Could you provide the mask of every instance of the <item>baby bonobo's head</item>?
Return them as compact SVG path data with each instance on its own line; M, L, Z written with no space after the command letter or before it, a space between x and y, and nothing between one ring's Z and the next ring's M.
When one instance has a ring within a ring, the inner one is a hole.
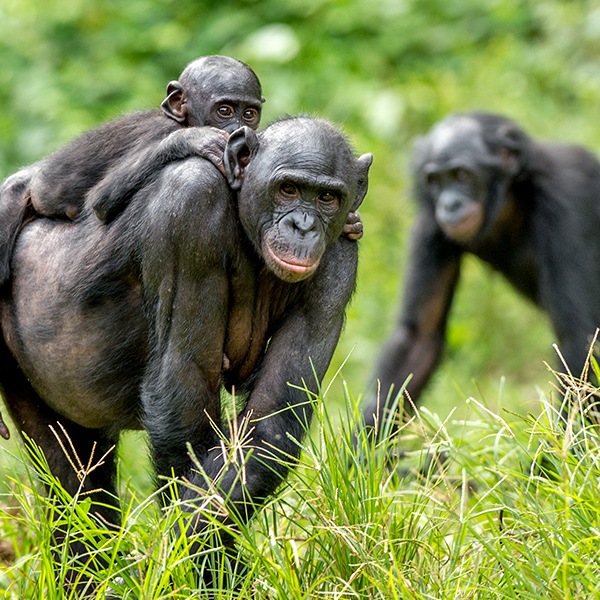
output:
M254 130L258 128L261 116L262 104L265 100L263 96L260 83L256 75L248 65L233 58L217 55L213 55L198 58L190 63L181 74L179 80L170 82L167 87L167 97L160 107L166 115L185 126L212 126L231 133L242 126L247 126Z

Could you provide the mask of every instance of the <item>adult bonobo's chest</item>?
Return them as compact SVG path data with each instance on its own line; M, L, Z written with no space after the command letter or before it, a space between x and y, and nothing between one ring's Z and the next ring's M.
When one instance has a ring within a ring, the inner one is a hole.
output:
M245 254L235 267L231 268L229 275L229 310L223 358L223 382L230 391L233 385L239 390L255 369L267 346L268 339L286 313L300 296L304 286L303 282L292 284L284 282L272 273L263 262L251 262Z

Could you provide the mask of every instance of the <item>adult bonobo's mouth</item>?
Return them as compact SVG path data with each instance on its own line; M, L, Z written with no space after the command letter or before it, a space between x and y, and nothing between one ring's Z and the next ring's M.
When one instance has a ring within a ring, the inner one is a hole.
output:
M308 256L303 259L300 259L293 255L289 255L283 258L272 248L268 240L264 240L263 244L266 250L263 254L269 267L274 271L277 276L286 281L293 282L300 281L310 276L316 269L319 265L321 257L315 258Z

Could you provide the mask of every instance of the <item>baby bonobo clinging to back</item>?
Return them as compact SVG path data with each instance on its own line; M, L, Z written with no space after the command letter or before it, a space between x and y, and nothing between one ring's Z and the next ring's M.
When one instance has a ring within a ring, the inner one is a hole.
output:
M24 223L31 218L42 217L77 220L85 203L88 192L110 173L117 171L111 181L117 185L122 179L122 167L134 165L135 169L125 174L127 185L121 190L105 186L98 190L93 207L100 218L107 219L115 216L123 209L137 188L153 180L165 164L195 154L206 158L222 169L222 155L229 133L244 125L257 130L260 121L263 98L259 80L250 67L234 58L216 55L197 58L186 67L178 80L168 84L166 97L159 110L130 113L84 133L41 161L22 169L6 179L0 188L0 287L10 279L10 261L17 236Z
M166 97L161 106L161 110L131 113L85 133L40 162L39 167L32 178L29 190L33 207L40 215L62 218L76 219L84 205L86 193L114 169L127 170L123 179L127 184L127 190L112 190L113 194L97 194L91 204L101 219L112 218L126 205L126 201L140 185L148 183L164 164L196 154L210 160L221 168L223 151L228 136L207 126L230 133L244 125L256 130L260 122L263 99L259 80L250 67L235 59L223 56L207 56L196 59L185 68L179 79L168 84Z

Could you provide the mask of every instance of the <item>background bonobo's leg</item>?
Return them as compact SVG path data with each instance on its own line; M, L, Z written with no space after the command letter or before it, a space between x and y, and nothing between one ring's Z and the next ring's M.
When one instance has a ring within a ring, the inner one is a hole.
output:
M459 273L461 250L446 239L427 214L422 214L413 227L411 254L404 289L404 296L398 325L384 347L375 377L380 381L380 397L373 396L364 411L365 426L373 430L376 426L378 433L382 430L381 424L387 409L386 402L390 387L394 386L393 398L401 388L408 375L413 375L406 389L415 403L437 365L444 345L447 320Z
M109 451L115 442L108 439L101 431L86 429L66 420L47 406L30 385L6 347L2 341L0 345L0 381L5 402L17 429L35 442L43 451L51 471L60 481L65 490L74 496L79 490L81 498L90 497L94 503L89 513L97 516L106 527L120 526L120 514L116 492L116 450ZM83 556L88 551L80 542L72 542L69 551L75 556L82 555L81 564L85 565L88 559ZM81 481L82 472L76 472L71 461L78 467L82 464L84 468L95 465L103 458L103 463ZM71 457L70 461L50 427L54 429ZM64 538L64 533L59 530L55 535L55 542L60 543ZM80 580L76 588L84 588L88 582ZM75 570L68 575L72 581L77 575ZM79 459L74 456L73 448Z

